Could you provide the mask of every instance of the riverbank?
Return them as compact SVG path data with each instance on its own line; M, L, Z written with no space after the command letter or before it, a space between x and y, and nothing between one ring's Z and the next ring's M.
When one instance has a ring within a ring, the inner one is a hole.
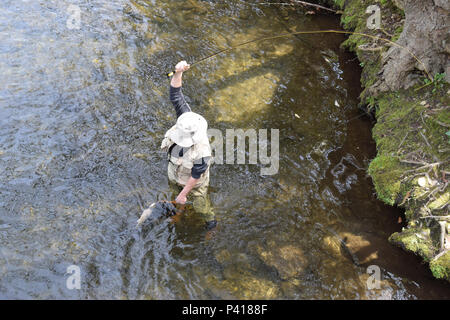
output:
M425 1L418 4L411 1L369 0L335 0L327 2L339 10L343 27L347 30L374 36L370 37L353 34L342 45L355 52L362 67L360 104L367 110L375 113L377 120L372 132L377 146L377 155L371 162L368 171L373 180L378 198L387 204L404 208L408 227L391 235L388 241L421 257L428 264L435 278L450 280L450 267L449 206L450 194L448 186L450 171L450 131L448 55L450 51L450 44L447 38L448 28L444 20L448 13L450 5L443 1ZM365 13L370 4L380 7L380 28L368 29L367 22L372 13Z

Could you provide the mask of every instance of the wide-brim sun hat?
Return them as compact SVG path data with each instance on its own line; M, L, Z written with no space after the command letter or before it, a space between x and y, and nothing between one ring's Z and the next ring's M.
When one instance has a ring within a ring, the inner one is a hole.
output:
M196 113L192 112L184 112L178 119L176 125L166 134L173 142L182 147L189 147L194 144L208 141L207 129L208 125L206 119L200 115Z

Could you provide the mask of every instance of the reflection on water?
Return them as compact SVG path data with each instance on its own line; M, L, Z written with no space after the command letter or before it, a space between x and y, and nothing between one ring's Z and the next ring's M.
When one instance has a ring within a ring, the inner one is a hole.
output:
M365 171L374 152L368 122L359 119L346 123L355 116L359 84L356 60L338 48L344 38L334 35L301 36L255 43L196 65L186 74L184 91L193 109L207 117L210 127L222 130L233 128L280 128L280 173L273 176L260 176L260 165L217 165L212 170L211 195L219 220L219 230L211 240L206 240L201 220L189 209L176 225L168 220L137 230L134 223L142 210L153 201L168 198L165 157L158 149L164 133L176 120L168 98L168 81L164 76L179 59L195 61L225 47L263 36L294 30L337 28L337 19L330 17L309 17L291 8L267 7L244 1L171 1L129 0L78 2L81 12L80 29L67 29L68 7L73 1L36 1L4 0L0 5L0 169L3 184L0 188L0 298L131 298L165 299L256 298L280 299L339 298L428 298L445 297L445 285L432 279L414 258L387 244L387 236L398 228L395 224L398 213L375 200L372 187ZM67 290L65 269L74 263L82 269L82 290ZM368 290L366 267L372 264L380 265L382 272L381 289Z

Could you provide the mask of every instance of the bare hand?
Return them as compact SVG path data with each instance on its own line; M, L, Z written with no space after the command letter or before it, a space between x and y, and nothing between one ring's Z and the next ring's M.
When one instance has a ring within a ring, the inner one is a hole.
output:
M187 198L184 194L180 193L177 197L175 201L177 202L175 203L184 204L185 204L187 200Z
M190 66L187 62L183 60L184 61L180 61L175 67L175 71L178 73L186 71L190 68Z

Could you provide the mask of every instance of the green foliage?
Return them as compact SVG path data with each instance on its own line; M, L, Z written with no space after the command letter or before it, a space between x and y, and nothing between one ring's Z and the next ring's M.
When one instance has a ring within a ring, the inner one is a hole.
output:
M448 278L449 276L448 271L445 267L438 265L433 265L431 268L431 270L435 278L441 279Z
M434 276L439 279L445 279L449 281L450 281L450 252L448 252L442 256L438 259L434 260L430 262L430 268Z
M393 36L391 40L391 41L396 42L399 38L401 34L403 31L403 26L403 25L396 28Z
M344 28L348 30L352 29L353 30L361 30L365 28L366 20L367 16L366 11L365 13L368 4L363 1L348 1L346 2L343 0L338 1L342 3L342 7L345 3L345 8L344 12L341 17L341 22Z
M336 6L337 7L341 9L343 8L345 1L346 0L333 0L333 1Z
M343 25L345 29L352 29L356 27L357 20L358 20L356 15L343 15L341 18L341 22Z
M370 96L366 98L367 107L368 111L371 111L376 108L376 100L374 96Z
M433 84L432 94L433 93L434 93L438 90L443 88L445 84L445 73L439 73L435 74L433 81L427 78L424 79L425 86L422 87L424 87Z

